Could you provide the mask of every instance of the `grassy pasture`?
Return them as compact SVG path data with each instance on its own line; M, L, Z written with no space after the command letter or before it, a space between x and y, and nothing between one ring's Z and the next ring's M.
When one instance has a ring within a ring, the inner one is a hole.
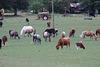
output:
M21 17L5 17L3 21L3 26L4 27L0 28L0 37L1 39L3 35L6 35L8 38L9 46L4 47L4 45L0 51L0 67L99 67L100 65L100 38L98 38L98 41L92 40L91 41L89 37L84 38L86 39L84 40L78 36L80 35L82 31L87 30L93 30L95 33L95 31L98 27L100 30L100 17L92 17L93 20L85 20L83 19L87 17L82 15L77 15L77 17L61 17L61 15L59 14L55 14L55 28L59 29L58 36L54 38L52 36L51 38L51 42L45 42L44 38L42 36L43 32L47 27L46 22L47 24L47 21L39 20L33 20L37 18L37 15L25 15L25 14ZM8 35L9 30L16 30L20 35L20 32L23 26L27 25L26 21L25 23L25 18L28 17L30 21L30 25L36 29L37 30L36 33L40 35L42 39L42 43L41 45L37 43L35 44L30 42L32 41L32 37L25 37L21 36L21 39L10 39L9 34ZM60 38L61 38L61 32L65 31L66 33L66 37L70 35L68 35L69 33L71 28L75 28L76 30L75 37L70 37L71 44L71 48L70 49L65 47L64 46L63 50L59 49L60 50L56 50L55 46ZM84 50L76 50L75 43L81 41L83 41L84 45L87 48ZM52 27L54 25L51 23ZM52 19L50 21L52 22Z

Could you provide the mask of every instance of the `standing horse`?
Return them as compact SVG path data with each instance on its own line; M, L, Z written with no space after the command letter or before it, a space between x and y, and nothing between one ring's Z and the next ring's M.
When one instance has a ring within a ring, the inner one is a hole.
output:
M69 37L73 36L74 37L75 32L75 28L72 28L69 34Z
M89 37L90 35L90 41L92 36L92 41L93 39L93 35L95 38L95 40L97 40L97 36L95 34L92 30L87 30L89 31L83 31L81 35L79 36L82 37L82 35L84 40L85 36Z
M33 28L31 29L27 29L24 34L24 38L25 37L27 32L29 38L29 34L31 37L33 35L33 31L35 35L36 30Z
M51 42L50 33L46 32L43 32L43 36L45 39L46 42L48 37L49 41L50 42Z
M47 21L47 26L50 27L51 26L51 22L49 21Z
M12 36L12 39L14 35L15 40L17 36L19 40L20 38L17 32L15 31L9 30L10 40Z
M96 29L96 33L95 33L98 37L98 34L100 38L100 29Z
M2 39L4 46L6 46L6 41L8 44L8 41L7 36L3 36ZM3 45L2 44L2 46L3 46Z
M24 32L28 29L33 29L33 27L31 26L24 26L21 31L20 33L20 37L23 33Z
M36 34L34 35L33 36L33 42L36 42L36 39L41 45L41 40L40 35Z

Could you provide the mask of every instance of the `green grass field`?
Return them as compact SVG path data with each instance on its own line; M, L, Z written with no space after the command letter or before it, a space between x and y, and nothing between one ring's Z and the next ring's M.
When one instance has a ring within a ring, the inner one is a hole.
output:
M44 38L42 37L43 31L47 28L48 28L46 24L47 22L48 21L38 20L33 20L37 18L37 15L25 15L25 14L21 17L5 17L3 21L3 25L2 29L0 26L0 37L1 39L3 35L6 35L8 37L8 41L9 45L5 47L4 45L2 48L1 50L0 48L0 67L100 67L100 38L98 38L98 41L92 40L91 41L89 37L84 38L86 39L84 40L78 35L80 35L82 31L87 30L91 30L95 32L95 31L98 27L100 30L100 17L92 17L93 20L85 20L83 19L88 17L87 16L81 15L77 15L77 17L61 17L61 15L59 14L55 14L55 28L59 29L58 36L54 38L52 36L51 38L51 42L45 42ZM30 21L30 25L37 30L36 33L40 35L42 40L42 41L41 45L37 43L36 44L32 43L31 44L32 38L33 37L25 37L21 36L21 39L10 39L8 31L11 30L11 29L17 31L20 35L20 32L23 26L27 25L26 21L25 20L26 17L28 17ZM62 51L61 47L59 50L56 50L55 46L60 38L61 38L61 32L65 31L66 33L66 37L70 35L69 34L71 28L75 28L76 30L75 37L70 37L71 47L70 49L65 47L64 47ZM75 43L81 41L83 41L84 45L87 48L84 50L76 50ZM52 19L51 20L50 19L52 27L53 26Z

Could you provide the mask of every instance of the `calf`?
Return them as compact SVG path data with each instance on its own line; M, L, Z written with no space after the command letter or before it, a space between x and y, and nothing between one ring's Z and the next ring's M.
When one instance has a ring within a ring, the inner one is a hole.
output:
M85 48L82 41L79 42L81 43L76 43L76 48L78 51L78 48L85 49Z
M6 41L8 44L8 41L7 36L3 36L2 39L4 46L6 46ZM3 45L2 44L2 46L3 46Z
M33 36L33 42L36 42L36 39L41 45L41 40L40 35L36 34L34 35Z
M70 38L68 37L64 37L66 38L60 38L56 46L57 51L58 50L60 45L62 50L64 45L65 45L67 49L68 44L70 49Z

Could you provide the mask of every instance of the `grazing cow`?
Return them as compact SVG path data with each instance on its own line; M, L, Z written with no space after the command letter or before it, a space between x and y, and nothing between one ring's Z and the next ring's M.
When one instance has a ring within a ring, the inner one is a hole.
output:
M15 40L17 36L19 40L20 38L17 32L15 31L9 30L10 40L12 36L12 39L14 35Z
M6 46L6 41L8 44L8 41L7 36L3 36L2 39L4 46ZM3 45L2 44L2 46L3 46Z
M100 38L100 29L96 29L95 35L96 33L97 37L99 35Z
M47 21L47 26L50 27L51 26L51 22L49 21Z
M54 35L53 37L55 37L55 34L57 35L58 30L53 28L49 28L51 29L47 29L44 31L50 33L50 37L53 33Z
M95 36L95 40L97 40L97 36L95 34L92 30L87 30L89 31L83 31L81 35L79 36L82 37L82 35L84 40L86 35L88 38L90 35L90 39L91 41L91 36L93 41L93 36Z
M60 45L62 50L64 45L65 45L67 49L68 44L70 49L70 38L68 37L64 37L66 38L60 38L56 46L57 51L58 50Z
M50 33L46 32L43 32L43 36L45 39L46 42L48 37L49 41L50 42L51 42Z
M85 48L82 41L79 42L81 43L76 43L76 48L78 51L78 48L85 49Z
M29 26L29 20L30 19L26 18L26 23L27 21Z
M72 28L69 34L69 37L73 36L74 37L75 32L75 28Z
M28 32L28 38L30 34L31 37L33 35L33 31L35 35L36 31L33 27L32 29L27 29L24 34L24 38Z
M1 46L2 42L2 39L0 39L0 50L2 46L2 44Z
M65 36L65 32L62 32L61 35L62 38L66 37Z
M40 35L36 34L34 35L33 36L33 42L36 42L36 39L41 45L41 40Z
M3 24L0 20L0 26L1 28Z

